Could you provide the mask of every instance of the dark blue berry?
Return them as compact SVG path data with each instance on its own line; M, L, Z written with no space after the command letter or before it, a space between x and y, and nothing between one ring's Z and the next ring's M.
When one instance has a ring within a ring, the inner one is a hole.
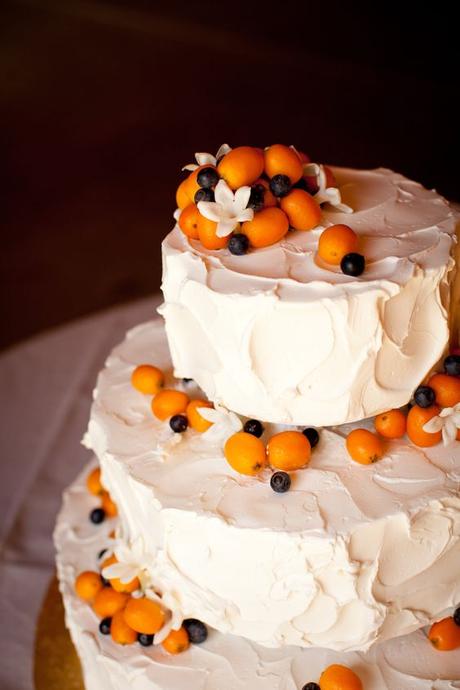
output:
M444 369L447 374L453 376L460 376L460 355L450 355L445 358L444 363Z
M200 621L192 618L193 619L185 619L183 622L183 626L187 632L189 639L192 644L201 644L206 640L208 635L208 631L206 625Z
M102 619L99 624L99 630L101 634L105 635L109 635L111 631L111 625L112 619L109 617L105 617L107 618Z
M271 488L277 493L283 493L287 492L290 488L291 484L291 480L290 475L285 472L281 471L276 471L272 476L270 482Z
M254 419L250 419L245 423L243 428L245 432L253 435L260 439L264 431L264 427L260 421Z
M141 645L142 646L147 647L152 645L154 641L154 635L152 634L139 633L138 636L138 641Z
M252 209L256 212L262 209L264 205L264 194L265 190L263 185L254 185L251 189L249 200L246 207Z
M194 196L194 201L197 205L200 201L211 202L215 201L214 191L211 189L205 188L201 188L197 190Z
M314 428L305 428L302 432L304 436L306 436L310 444L311 448L314 448L317 444L319 440L319 435L318 431Z
M181 433L185 432L188 426L188 420L186 416L178 414L171 417L169 424L172 430L176 433Z
M103 522L105 518L105 511L101 508L94 508L90 513L89 517L91 522L95 524L99 524Z
M228 246L230 252L235 255L242 255L246 254L249 248L249 240L247 236L241 233L236 233L230 238Z
M219 176L217 172L214 168L210 167L206 167L199 171L197 175L197 182L200 187L208 189L213 187L217 184L219 180Z
M271 178L269 185L272 192L276 197L284 197L289 193L291 189L291 184L290 179L287 175L278 174Z
M454 611L453 618L453 619L456 625L460 626L460 607L459 607Z
M99 561L101 558L102 560L102 558L105 554L107 552L107 548L102 549L99 553L98 556Z
M429 407L434 404L435 400L435 391L431 387L427 386L419 386L416 390L414 394L414 398L415 402L419 407L424 408Z
M364 272L365 266L365 261L364 257L360 254L352 252L353 253L346 254L342 259L340 264L342 272L347 275L351 276L356 277L360 275Z
M310 682L303 686L302 690L321 690L319 685L317 683L313 682Z

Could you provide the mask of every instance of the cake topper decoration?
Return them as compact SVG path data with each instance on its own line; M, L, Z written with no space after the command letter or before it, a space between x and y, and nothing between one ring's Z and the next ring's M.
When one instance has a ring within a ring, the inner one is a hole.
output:
M343 213L352 213L352 209L342 202L340 191L332 171L327 166L311 163L308 156L294 147L277 144L264 148L241 146L233 149L227 144L223 144L215 156L203 152L195 154L196 163L186 165L182 169L190 173L180 184L176 193L177 208L174 214L177 225L190 241L198 241L208 250L216 251L226 248L234 255L242 255L251 250L267 247L281 241L289 230L306 232L319 227L321 219L321 205L328 204ZM359 270L352 265L351 271Z

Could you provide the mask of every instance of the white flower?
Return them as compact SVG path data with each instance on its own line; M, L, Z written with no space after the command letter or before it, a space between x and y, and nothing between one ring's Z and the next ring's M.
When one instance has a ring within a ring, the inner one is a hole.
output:
M200 213L205 217L217 223L216 235L219 237L225 237L231 233L239 222L247 221L253 219L254 213L252 209L247 208L251 190L249 186L241 186L234 194L225 181L221 179L216 186L215 191L215 202L210 202L200 201L197 206Z
M172 593L167 592L162 595L157 594L152 588L145 592L147 597L160 605L163 609L167 609L167 619L165 623L158 633L155 634L154 639L154 644L157 645L164 641L169 634L171 630L179 630L184 619L178 598Z
M225 443L227 439L235 433L241 430L243 425L239 417L234 413L221 406L218 405L214 408L198 408L198 413L213 425L205 432L200 436L205 442L214 443L218 445Z
M189 164L183 167L182 170L195 171L199 166L206 165L211 165L216 166L218 159L231 151L231 147L227 144L223 144L219 149L215 157L208 153L201 152L195 153L195 158L198 164Z
M129 543L120 540L114 548L114 554L118 562L103 568L102 572L103 578L110 579L118 578L122 583L126 584L132 581L136 576L140 580L142 589L145 589L150 583L150 579L149 570L153 569L155 554L145 549L145 545L142 536Z
M435 433L442 430L443 443L445 446L449 445L456 440L457 430L460 429L460 403L458 403L453 407L447 407L442 409L438 415L432 418L423 425L423 430L429 433Z
M327 176L323 165L319 165L315 163L308 163L303 166L304 175L316 177L316 180L319 188L318 192L313 195L318 204L327 203L331 204L343 213L353 213L353 209L349 206L341 202L341 195L339 189L336 187L327 187Z

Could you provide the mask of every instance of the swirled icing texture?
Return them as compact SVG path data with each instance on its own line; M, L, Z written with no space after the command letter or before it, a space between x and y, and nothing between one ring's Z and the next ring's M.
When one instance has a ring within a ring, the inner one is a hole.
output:
M97 632L98 621L88 604L78 599L73 588L76 575L83 570L98 568L96 554L107 545L108 534L114 525L114 521L95 527L88 522L87 514L97 501L86 492L83 475L67 490L55 532L58 573L66 611L66 621L82 663L86 690L223 690L300 690L306 682L318 679L323 669L333 663L346 664L358 673L366 690L452 690L460 687L460 651L441 653L432 648L422 631L378 645L366 654L356 652L340 653L325 649L303 649L292 647L269 649L244 639L211 630L207 641L177 656L171 656L160 647L143 648L137 644L123 648Z
M171 363L162 325L160 321L136 327L112 353L99 377L85 442L99 457L104 481L118 505L127 539L143 538L148 550L157 555L151 575L160 589L175 596L184 617L198 617L221 632L237 634L267 646L322 646L341 651L367 648L376 641L412 632L460 601L460 500L457 495L460 479L460 443L421 450L404 439L390 442L383 460L371 466L360 466L348 458L343 437L349 427L323 431L308 468L294 474L292 491L276 496L269 487L269 473L254 478L241 475L230 469L219 446L205 442L203 436L191 429L179 436L151 415L150 400L131 387L130 374L138 363L152 363L167 370ZM280 427L267 427L267 436Z
M354 209L354 214L323 212L323 226L310 232L291 232L284 240L268 248L252 251L244 256L233 256L228 250L208 251L197 241L188 241L177 227L163 241L163 314L176 375L195 379L210 398L239 413L277 423L327 425L352 422L407 403L417 385L441 357L448 341L449 286L453 275L456 224L459 216L443 197L387 169L368 171L334 169L345 202ZM339 268L318 263L314 256L322 228L336 223L347 223L358 233L367 263L366 272L358 279L344 275Z

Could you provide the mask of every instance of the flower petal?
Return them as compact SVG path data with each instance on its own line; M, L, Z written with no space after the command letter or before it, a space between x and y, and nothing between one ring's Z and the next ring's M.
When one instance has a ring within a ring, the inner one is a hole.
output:
M303 174L306 176L314 177L318 177L320 171L320 167L318 164L314 163L308 163L303 165Z
M320 189L320 190L324 190L326 189L327 179L325 170L323 165L319 165L318 181Z
M231 151L232 149L228 144L224 143L220 147L217 152L216 156L216 160L217 160Z
M221 413L213 408L203 407L201 408L197 408L197 412L205 419L213 424L220 421L221 417Z
M424 432L431 433L437 433L443 428L444 424L444 420L439 416L435 416L425 423L422 428Z
M249 208L245 209L236 216L236 220L240 222L250 221L253 220L254 216L254 210Z
M221 218L218 223L216 231L216 235L221 238L229 235L234 229L238 222L235 218Z
M251 192L251 188L248 186L242 186L236 190L234 197L234 210L235 216L246 209L248 204Z
M343 203L337 203L339 204L335 204L335 208L339 211L343 213L354 213L354 212L353 208Z
M221 179L218 183L215 188L215 199L217 203L224 207L225 210L233 210L234 195L232 191L225 181L226 180Z
M204 152L199 152L194 154L197 161L200 166L207 165L216 165L216 158L211 154Z
M200 201L197 205L199 212L206 218L215 222L219 222L222 216L222 210L219 204L212 202Z
M198 168L199 166L195 164L189 164L187 165L182 167L182 171L190 171L192 172Z
M446 446L451 444L452 442L456 440L457 430L456 426L450 418L445 421L442 431L443 444Z

